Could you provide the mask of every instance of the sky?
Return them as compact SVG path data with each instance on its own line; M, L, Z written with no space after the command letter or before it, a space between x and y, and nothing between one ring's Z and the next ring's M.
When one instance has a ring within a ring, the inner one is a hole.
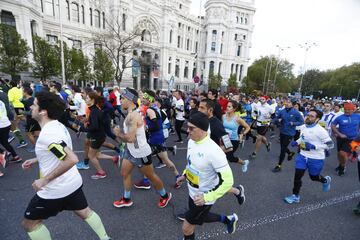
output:
M360 0L255 0L255 4L256 12L254 18L254 30L252 38L252 46L250 50L250 63L262 56L266 56L272 54L278 57L279 51L277 45L285 49L279 53L281 58L286 59L295 64L294 71L296 75L302 73L305 61L305 69L311 69L315 68L323 70L333 69L356 62L360 62ZM204 16L205 11L202 6L200 10L200 0L192 0L191 14L199 15L199 9ZM298 46L306 43L312 46L305 55L305 49ZM206 0L202 0L202 5L204 5Z

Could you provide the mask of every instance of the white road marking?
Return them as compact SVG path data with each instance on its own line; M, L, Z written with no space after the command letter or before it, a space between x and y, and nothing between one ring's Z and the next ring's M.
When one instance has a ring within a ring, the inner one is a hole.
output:
M360 197L360 189L351 193L329 199L316 203L310 204L300 207L287 211L263 217L250 222L241 223L237 228L237 231L242 231L264 225L295 216L311 212L322 208L327 207L359 197ZM223 228L219 229L215 229L211 231L204 233L197 234L197 239L203 239L201 240L209 239L220 236L228 234Z
M114 150L106 149L105 150L101 150L101 152L114 152ZM75 150L74 153L83 153L86 151L82 150ZM182 148L178 147L177 146L177 150L187 150L187 148L185 147Z

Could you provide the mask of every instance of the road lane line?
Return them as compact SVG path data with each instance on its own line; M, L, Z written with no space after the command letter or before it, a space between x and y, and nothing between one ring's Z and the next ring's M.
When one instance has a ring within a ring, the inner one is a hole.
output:
M355 198L360 197L360 190L340 196L332 198L316 203L310 204L300 207L276 214L263 217L250 222L241 223L237 228L237 231L242 231L264 225L295 216L307 213L323 208L327 207L347 201L351 200ZM210 231L197 234L197 239L203 239L201 240L209 239L220 236L229 234L222 228L220 229L215 229Z

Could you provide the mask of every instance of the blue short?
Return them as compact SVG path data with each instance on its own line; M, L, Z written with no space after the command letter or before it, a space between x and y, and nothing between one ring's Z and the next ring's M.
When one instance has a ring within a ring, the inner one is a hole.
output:
M308 158L300 154L299 153L296 157L295 162L295 168L297 169L301 169L305 170L308 169L309 173L309 175L313 176L317 176L320 175L324 165L324 160L318 159L314 159Z

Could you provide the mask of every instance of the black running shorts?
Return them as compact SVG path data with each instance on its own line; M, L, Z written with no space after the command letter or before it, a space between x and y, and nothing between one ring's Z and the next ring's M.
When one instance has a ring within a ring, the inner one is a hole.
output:
M64 210L74 211L78 210L82 210L88 207L88 203L82 190L82 186L74 192L67 196L63 198L57 199L45 199L41 198L36 194L31 200L24 214L24 218L32 220L39 220L48 219L49 217L56 216L60 212Z
M341 151L348 153L352 153L350 144L352 140L345 138L339 138L338 136L337 141L337 150L338 152Z
M257 133L260 135L265 136L268 130L269 126L257 126Z
M204 218L206 217L210 210L212 206L213 205L210 205L196 206L192 198L190 196L189 199L189 203L188 201L189 209L185 214L185 217L186 221L193 225L202 225L204 222Z
M96 139L94 138L90 138L90 147L93 149L100 149L100 148L105 141L105 138Z

